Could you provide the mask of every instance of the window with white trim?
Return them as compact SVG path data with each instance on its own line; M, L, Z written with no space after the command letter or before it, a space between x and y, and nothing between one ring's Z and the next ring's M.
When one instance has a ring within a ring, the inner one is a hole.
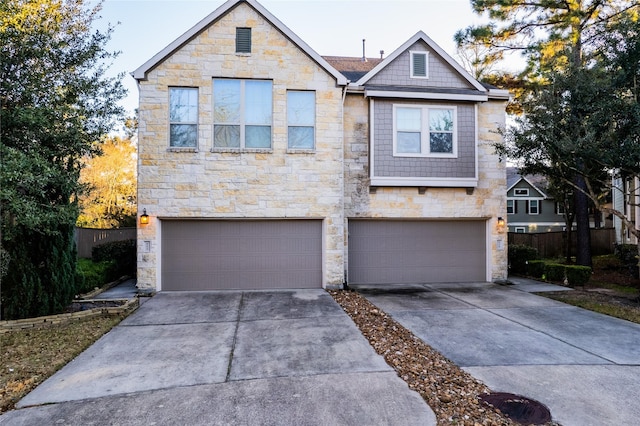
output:
M295 150L313 150L315 147L315 117L316 113L315 100L315 92L309 91L287 91L287 113L288 135L288 148Z
M214 103L214 136L213 149L271 149L272 117L272 80L253 80L213 79Z
M529 200L528 203L528 214L533 215L538 215L540 212L540 201L538 200Z
M507 200L507 214L513 214L517 213L516 208L516 200Z
M560 202L556 202L556 214L559 215L564 215L565 213L565 208L564 203Z
M393 148L395 156L428 156L457 157L457 129L456 122L457 111L456 107L432 106L394 105L394 135Z
M177 148L196 148L198 140L198 88L173 87L169 89L169 146Z
M529 196L529 189L527 188L518 188L514 189L514 196Z
M421 52L410 51L410 78L429 78L428 67L428 52L420 51Z
M524 233L526 232L526 228L524 227L515 227L515 233Z

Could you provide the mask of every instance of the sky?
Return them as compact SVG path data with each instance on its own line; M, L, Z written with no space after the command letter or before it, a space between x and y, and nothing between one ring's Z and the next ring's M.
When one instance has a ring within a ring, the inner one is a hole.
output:
M483 19L471 11L470 0L258 0L262 5L320 55L345 56L362 56L362 40L366 38L366 53L368 57L379 57L381 49L388 55L419 31L423 31L449 54L455 58L454 34L461 29L482 23ZM129 74L224 3L224 0L105 0L100 16L93 26L103 30L108 22L116 27L106 49L121 52L110 68L111 75L126 72L123 82L128 91L128 97L121 103L130 115L138 105L138 93L135 80Z

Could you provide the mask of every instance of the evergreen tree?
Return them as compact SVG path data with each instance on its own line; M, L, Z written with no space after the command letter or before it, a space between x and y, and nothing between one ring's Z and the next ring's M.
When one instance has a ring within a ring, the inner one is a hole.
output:
M1 315L3 319L33 316L58 312L71 301L75 291L75 270L76 260L73 233L78 212L77 195L80 188L78 182L82 158L97 151L99 139L113 126L113 122L122 112L117 103L125 94L119 78L107 78L105 74L109 61L116 55L105 50L112 29L102 32L92 30L91 25L98 15L101 6L87 7L85 0L5 0L0 3L0 94L2 125L0 129L0 154L2 159L0 172L1 244L9 259L1 290Z

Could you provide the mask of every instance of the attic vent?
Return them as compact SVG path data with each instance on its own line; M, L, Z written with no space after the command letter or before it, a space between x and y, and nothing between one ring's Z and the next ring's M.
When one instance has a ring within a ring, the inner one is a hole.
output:
M240 27L236 29L236 53L251 53L251 28L246 28Z
M428 63L428 52L411 52L411 77L418 78L428 78L428 71L427 67Z

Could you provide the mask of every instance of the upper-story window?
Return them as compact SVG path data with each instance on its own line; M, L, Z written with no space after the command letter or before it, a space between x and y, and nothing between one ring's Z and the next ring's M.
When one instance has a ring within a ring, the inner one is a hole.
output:
M315 116L316 112L315 103L315 92L309 91L287 91L287 112L288 134L288 149L314 150L315 146Z
M514 189L514 196L529 196L529 189L527 188L518 188Z
M427 156L456 157L457 149L456 108L440 106L404 106L394 105L394 156Z
M516 214L517 212L517 201L515 200L507 200L507 214Z
M536 215L540 214L540 201L538 200L529 200L528 203L528 214L532 215Z
M259 80L214 79L213 85L214 97L214 148L230 149L271 149L272 109L272 81Z
M169 135L169 143L170 147L182 147L193 148L197 147L198 123L198 88L173 87L169 89L169 123L170 130Z
M410 74L411 78L429 78L428 67L428 52L417 52L411 51L410 54Z
M236 30L236 53L251 53L251 28L239 27Z

